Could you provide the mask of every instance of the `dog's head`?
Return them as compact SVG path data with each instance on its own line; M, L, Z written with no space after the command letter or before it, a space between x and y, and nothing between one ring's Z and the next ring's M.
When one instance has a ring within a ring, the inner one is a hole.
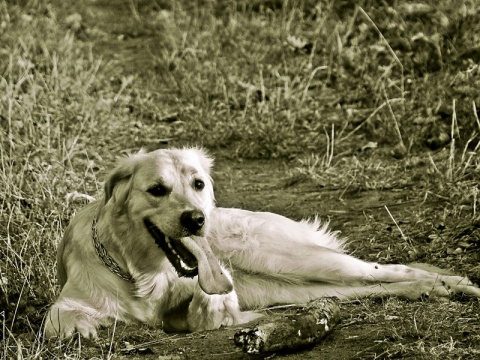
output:
M210 170L213 161L200 149L169 149L137 154L122 161L110 176L105 185L105 205L112 207L112 213L117 218L130 223L130 230L139 231L138 236L122 240L134 242L135 246L145 247L146 251L157 251L160 258L164 254L180 276L192 277L198 274L200 286L207 294L224 293L232 290L231 282L221 269L204 236L208 230L210 213L214 207L213 185L210 176Z

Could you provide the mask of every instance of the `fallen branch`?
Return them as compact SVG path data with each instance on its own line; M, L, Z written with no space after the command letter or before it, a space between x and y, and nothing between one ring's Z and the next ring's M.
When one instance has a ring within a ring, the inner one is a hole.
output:
M311 301L305 306L297 309L296 313L282 316L273 320L269 319L265 322L260 323L254 327L241 329L234 336L235 345L242 347L244 351L250 354L260 354L282 350L290 350L299 349L315 345L329 333L340 320L339 308L335 299L331 298L324 298Z

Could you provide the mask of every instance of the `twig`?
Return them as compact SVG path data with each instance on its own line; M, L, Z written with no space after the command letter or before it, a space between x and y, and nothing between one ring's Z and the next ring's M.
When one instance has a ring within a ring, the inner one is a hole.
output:
M434 160L432 156L430 155L432 154L428 154L429 158L430 161L434 169L439 175L443 176L442 172L440 172L440 171L436 165Z
M334 150L335 140L334 124L332 124L331 134L330 137L326 129L324 127L324 130L326 137L327 142L326 147L326 153L324 163L325 168L329 168L333 159Z
M330 68L327 66L323 66L316 67L311 73L307 82L306 86L305 86L301 101L303 103L305 102L308 92L309 88L314 77L316 73L320 70L324 70Z
M361 127L367 123L381 110L386 106L387 106L387 102L384 102L379 106L363 121L354 129L344 137L343 138L338 140L337 144L347 139L360 129ZM390 98L389 103L403 102L405 100L402 98L394 98L396 99L391 99Z
M137 8L135 4L135 0L129 0L129 5L133 16L136 21L141 22L141 19L138 12Z
M112 333L110 341L109 350L108 349L107 359L109 359L112 357L114 344L114 339L116 331L117 325L118 320L116 316L114 321Z
M386 100L386 103L388 107L390 113L394 121L395 129L397 133L397 135L399 139L399 143L404 147L405 147L398 122L396 117L394 113L387 95L385 88L383 87L384 96Z
M456 102L454 98L453 100L453 110L451 128L451 138L450 147L449 160L449 164L446 175L447 181L452 181L453 179L453 171L455 155L455 125L457 120L456 113Z
M403 240L405 240L407 244L413 248L414 248L410 241L408 237L406 236L405 235L400 227L391 213L386 205L384 205L384 207L392 220L399 231Z
M472 101L473 109L474 117L475 117L477 125L480 131L480 122L477 111L475 100Z
M385 38L380 30L375 23L362 7L358 6L359 11L374 28L389 50L389 51L399 66L401 71L401 94L403 101L404 99L404 95L405 91L404 86L404 69L403 65L391 47L386 38Z
M332 298L321 298L308 303L305 307L300 309L294 314L268 319L252 327L242 329L236 332L234 336L235 345L240 347L249 354L265 354L285 350L293 350L300 349L314 345L322 340L340 321L340 310L336 299Z

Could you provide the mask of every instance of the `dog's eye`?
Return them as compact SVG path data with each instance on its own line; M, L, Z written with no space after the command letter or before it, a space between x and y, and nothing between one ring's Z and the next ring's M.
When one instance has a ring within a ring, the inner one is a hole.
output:
M169 189L163 185L162 184L158 184L148 189L147 192L156 197L159 197L167 195L169 193Z
M199 191L204 189L205 185L204 181L197 179L194 182L194 188Z

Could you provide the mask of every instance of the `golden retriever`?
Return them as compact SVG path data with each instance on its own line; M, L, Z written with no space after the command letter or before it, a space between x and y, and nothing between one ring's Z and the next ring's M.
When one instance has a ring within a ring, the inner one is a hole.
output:
M425 296L448 296L453 292L480 297L480 289L464 277L443 275L403 265L382 265L363 261L344 253L342 241L315 220L297 222L276 214L215 207L210 171L213 161L201 149L164 149L134 155L122 161L107 179L103 198L88 205L73 218L58 249L58 278L62 288L58 299L46 316L45 337L67 337L77 332L86 337L96 337L98 327L119 320L161 325L168 331L198 331L247 322L261 316L252 310L275 304L304 303L318 297L333 296L343 299L366 297L398 296L415 299Z

